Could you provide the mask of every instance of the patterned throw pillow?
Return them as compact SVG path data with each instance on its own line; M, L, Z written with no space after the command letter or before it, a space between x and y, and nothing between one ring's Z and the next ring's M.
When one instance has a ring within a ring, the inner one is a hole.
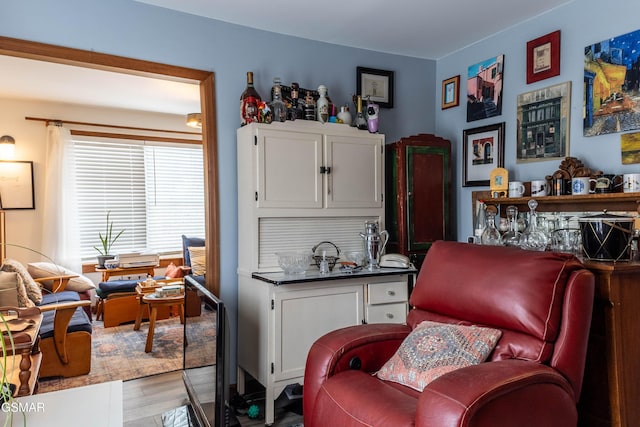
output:
M21 307L32 307L41 303L42 299L42 292L40 287L29 274L24 266L20 262L9 259L5 259L0 270L7 272L16 272L20 278L27 298L25 300L20 287L18 287L18 300Z
M206 249L203 245L198 247L188 247L191 265L191 275L198 276L205 275L206 269Z
M481 363L490 355L502 333L500 330L484 327L447 324L429 321L423 321L407 336L396 352L376 374L381 379L399 383L421 392L429 383L442 375L459 368Z

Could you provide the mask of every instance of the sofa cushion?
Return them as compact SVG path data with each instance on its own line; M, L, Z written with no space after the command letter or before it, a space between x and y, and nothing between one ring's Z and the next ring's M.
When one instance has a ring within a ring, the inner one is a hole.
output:
M200 247L189 247L188 249L191 265L191 273L195 276L203 276L206 272L206 247L202 246Z
M63 302L71 302L80 301L81 299L80 295L74 291L64 291L56 293L44 293L40 306L58 303Z
M439 322L424 321L417 326L405 339L396 352L383 366L376 375L381 379L396 382L419 391L423 390L430 382L443 375L456 369L478 364L484 361L492 351L501 335L501 331L493 328L437 323Z
M182 234L183 251L184 265L191 267L191 261L189 252L188 247L200 247L205 246L205 239L196 237L188 237Z
M32 307L41 303L42 297L41 287L37 284L29 274L27 270L20 262L9 259L5 259L0 269L1 270L7 272L16 272L21 280L22 284L18 288L18 300L20 307Z
M74 313L67 328L67 333L82 331L92 334L92 327L91 322L86 313L80 306L74 312ZM44 312L42 312L43 318L40 330L40 335L41 339L53 337L54 324L55 310ZM55 293L50 295L56 295Z
M184 277L185 273L185 271L184 267L178 266L176 266L172 261L167 267L165 271L165 277L168 278L180 278Z
M48 262L36 262L28 264L27 269L29 273L33 278L37 279L45 277L60 276L79 276L70 279L65 289L70 291L83 292L89 290L95 289L95 284L87 277L61 266ZM42 283L44 287L49 290L52 290L52 281Z

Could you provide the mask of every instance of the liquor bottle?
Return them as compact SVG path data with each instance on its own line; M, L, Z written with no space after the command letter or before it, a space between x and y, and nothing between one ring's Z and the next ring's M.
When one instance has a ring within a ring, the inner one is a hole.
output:
M318 91L320 95L318 99L316 104L317 108L317 120L322 123L327 123L329 119L329 102L326 97L327 93L327 88L323 85L318 86Z
M273 98L271 103L272 119L275 122L282 122L286 121L287 111L286 105L282 99L281 93L280 78L274 78L274 84L272 94Z
M291 98L291 103L289 107L287 115L288 120L292 121L302 117L302 115L299 115L299 110L300 106L299 101L299 84L294 81L291 85L291 90L290 94Z
M362 109L362 99L360 95L357 95L356 106L357 107L356 116L355 115L353 126L356 127L361 130L367 130L368 128L367 121L364 116Z
M305 120L311 120L315 121L316 119L316 108L315 101L310 91L307 91L305 98L305 104L304 108L305 114Z
M252 122L258 122L258 105L262 99L254 87L253 80L253 72L249 71L247 74L247 85L240 98L240 109L241 127Z

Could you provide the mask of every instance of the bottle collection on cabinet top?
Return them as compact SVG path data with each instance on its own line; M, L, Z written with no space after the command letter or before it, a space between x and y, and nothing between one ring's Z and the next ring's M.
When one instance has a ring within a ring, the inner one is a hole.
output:
M319 85L317 90L302 89L298 82L293 82L290 86L282 85L280 77L274 77L271 92L271 102L263 101L254 85L253 72L248 71L246 87L240 98L240 114L241 126L254 122L267 123L300 120L318 121L322 123L336 123L345 124L363 130L367 130L371 133L377 133L379 128L379 106L369 100L364 108L361 95L353 95L352 99L356 112L352 115L348 103L338 106L334 104L328 94L328 88L324 85Z

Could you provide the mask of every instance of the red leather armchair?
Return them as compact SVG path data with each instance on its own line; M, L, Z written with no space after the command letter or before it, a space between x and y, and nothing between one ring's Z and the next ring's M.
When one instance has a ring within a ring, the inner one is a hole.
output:
M565 427L577 425L577 403L581 390L594 293L594 277L576 258L568 254L526 251L514 248L471 245L462 243L438 241L429 250L410 298L411 309L405 325L374 324L349 327L329 333L316 341L309 352L305 371L303 404L305 427L345 426L470 426ZM474 324L500 329L502 336L486 362L452 371L429 383L422 392L395 383L380 380L374 374L395 352L406 336L423 320L469 325Z

